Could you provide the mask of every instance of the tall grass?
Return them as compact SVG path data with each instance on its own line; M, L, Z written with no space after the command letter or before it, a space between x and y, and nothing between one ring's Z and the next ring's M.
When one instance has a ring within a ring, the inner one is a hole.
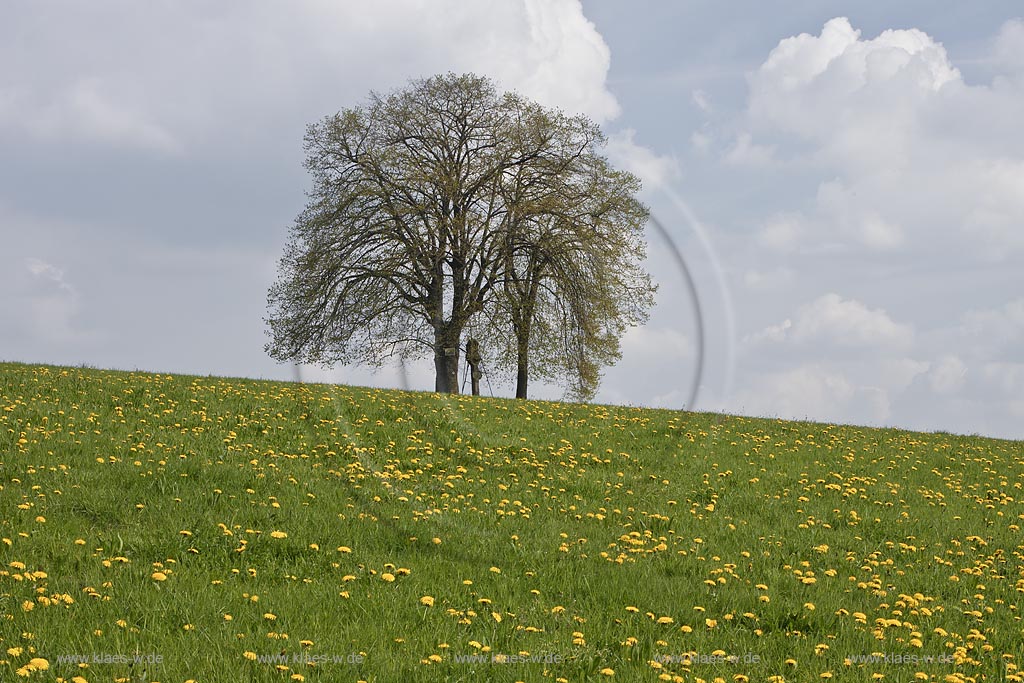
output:
M1022 641L1024 443L979 438L644 409L436 395L350 387L2 364L0 382L0 679L132 682L665 680L670 681L912 681L1021 680Z

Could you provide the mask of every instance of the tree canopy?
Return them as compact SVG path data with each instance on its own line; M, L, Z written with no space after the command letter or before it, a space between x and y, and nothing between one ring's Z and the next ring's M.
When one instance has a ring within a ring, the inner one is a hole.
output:
M517 395L525 397L528 374L563 382L571 395L587 398L595 391L601 367L618 359L620 336L627 326L643 322L655 288L641 266L645 245L641 234L648 210L634 198L640 183L633 175L612 168L599 151L605 140L597 126L583 116L570 117L511 93L499 94L492 80L478 76L449 74L416 81L388 95L370 94L367 104L342 111L308 127L305 138L306 166L312 179L307 205L294 223L268 297L269 353L277 359L325 365L355 363L379 365L396 354L407 359L429 353L434 358L436 391L457 392L460 356L467 326L488 331L480 352L494 368L517 370Z

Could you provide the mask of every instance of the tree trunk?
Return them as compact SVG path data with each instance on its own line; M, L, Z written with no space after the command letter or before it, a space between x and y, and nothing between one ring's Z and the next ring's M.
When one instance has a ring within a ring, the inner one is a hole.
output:
M528 392L528 353L525 345L520 344L517 355L517 371L516 394L516 399L526 399Z
M448 393L447 370L446 363L442 349L441 353L435 343L435 352L434 356L435 368L435 392L440 393Z
M517 366L516 399L526 399L528 392L529 362L529 351L532 319L537 293L536 280L531 285L526 305L519 309L518 316L513 318L513 328L517 341Z
M434 354L435 368L435 391L439 393L459 394L458 374L460 333L448 327L443 327L435 330Z
M516 399L526 399L528 392L529 358L529 343L531 328L532 307L525 310L521 309L513 315L513 330L516 337L517 355Z

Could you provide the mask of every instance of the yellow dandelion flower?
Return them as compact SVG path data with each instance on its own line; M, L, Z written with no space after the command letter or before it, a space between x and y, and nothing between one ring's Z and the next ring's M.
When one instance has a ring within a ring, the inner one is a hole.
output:
M276 530L272 532L271 531L270 536L275 539L282 539L287 538L288 534L285 532Z
M420 604L430 607L434 606L435 600L432 596L427 595L420 597Z
M30 660L27 666L31 667L35 671L44 671L48 670L50 666L48 660L41 658L37 657Z
M389 573L383 573L380 578L386 582L393 582L395 581L395 577L393 574Z
M158 571L152 573L151 578L155 581L162 582L167 580L167 576L165 573Z

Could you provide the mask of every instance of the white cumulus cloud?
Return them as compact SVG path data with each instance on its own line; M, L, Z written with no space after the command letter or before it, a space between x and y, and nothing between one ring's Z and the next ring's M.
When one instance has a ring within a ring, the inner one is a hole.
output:
M963 361L955 355L944 355L928 373L928 379L931 387L936 393L945 394L952 394L963 388L968 370Z
M406 80L451 71L470 71L494 78L500 86L572 113L584 113L603 123L617 117L621 107L605 84L611 57L609 48L577 0L502 0L490 3L467 3L449 0L427 3L412 0L385 0L365 5L304 0L283 4L263 0L242 5L178 3L143 6L102 0L84 5L73 2L50 3L52 11L35 12L28 6L11 9L0 26L0 62L13 67L0 71L0 139L27 134L46 142L80 141L163 152L195 150L222 143L224 128L233 136L257 137L265 122L296 118L296 140L305 123L361 101L370 89L386 90L406 84Z
M625 128L608 136L608 141L604 151L614 164L638 176L646 185L663 186L679 178L681 172L678 162L673 158L657 154L647 147L636 142L635 137L636 131L631 128Z
M895 322L883 309L872 309L855 299L844 299L836 293L828 293L799 308L794 317L779 324L770 326L748 337L747 342L768 341L776 342L789 341L799 344L827 342L837 346L858 347L907 348L913 341L914 334L912 326Z
M843 420L862 423L879 424L890 418L890 396L884 388L859 384L842 370L826 365L812 363L781 371L761 373L755 376L750 383L738 392L734 401L745 413L789 419L807 419L823 421Z
M749 97L744 126L723 160L775 164L775 171L784 173L796 162L799 169L818 168L822 175L816 194L791 195L788 213L801 212L814 227L808 238L824 241L839 240L873 251L940 249L983 260L1003 260L1024 247L1024 139L1019 132L1019 121L1024 119L1024 58L1024 28L1020 21L1009 21L993 41L993 61L1003 65L1003 73L987 84L967 83L940 41L918 29L887 30L872 38L865 37L844 17L829 20L818 35L804 34L782 40L749 79Z

